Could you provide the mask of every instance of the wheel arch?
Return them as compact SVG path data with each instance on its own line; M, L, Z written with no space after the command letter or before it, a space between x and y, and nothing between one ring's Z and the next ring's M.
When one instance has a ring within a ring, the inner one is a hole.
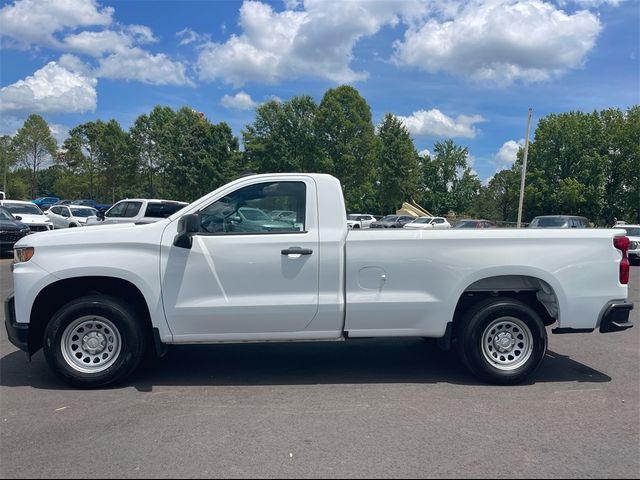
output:
M133 307L145 325L145 329L153 341L153 323L151 317L151 311L147 301L141 290L134 283L121 278L105 276L85 276L62 279L49 284L38 293L31 308L30 316L28 345L30 356L42 348L44 333L47 325L56 311L69 302L77 298L93 293L106 294L123 300Z
M540 315L546 327L560 321L564 303L564 292L554 279L540 272L513 273L504 271L479 274L468 280L463 288L454 300L456 305L451 325L448 331L444 347L449 349L451 340L456 337L457 329L467 311L480 302L492 297L505 297L519 300L533 308Z

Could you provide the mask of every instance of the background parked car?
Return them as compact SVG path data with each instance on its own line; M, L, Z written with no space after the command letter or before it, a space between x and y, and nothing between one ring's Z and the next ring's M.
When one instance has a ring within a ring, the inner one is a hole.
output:
M96 219L98 212L94 208L76 205L54 205L45 213L53 223L54 228L70 228L84 226L86 225L89 219Z
M104 213L98 211L98 217L94 220L90 218L86 225L124 223L129 223L144 224L153 223L168 217L185 207L188 203L174 201L150 199L127 199L116 203Z
M347 216L347 223L349 228L354 229L360 229L369 228L372 223L377 221L373 215L365 214L351 214Z
M370 228L403 228L407 224L415 219L415 217L409 216L388 215L384 217L380 220L370 224Z
M631 264L640 266L640 224L618 224L613 228L621 229L625 230L628 237L630 241L630 245L628 253L629 259Z
M589 223L587 218L578 216L562 215L552 215L550 216L538 216L533 219L528 228L588 228Z
M80 200L75 200L69 203L76 205L87 206L95 209L100 212L106 212L113 204L102 204L98 203L94 200L88 199L78 199Z
M14 217L21 216L21 222L29 226L31 232L37 232L53 230L53 226L50 220L42 211L38 206L31 202L12 200L4 200L0 202L0 206L5 207Z
M477 219L479 220L473 219L462 219L455 223L454 228L463 228L465 229L470 228L475 229L492 228L496 228L496 224L487 220Z
M60 198L56 197L41 197L31 201L43 210L46 210L51 206L55 204L59 201L60 201Z
M16 218L5 207L0 207L0 255L4 255L7 251L12 250L15 243L23 237L29 234L30 230L28 226L20 221L21 217Z
M451 227L450 223L443 217L432 217L427 216L418 218L411 222L406 224L403 228L412 229L450 229Z

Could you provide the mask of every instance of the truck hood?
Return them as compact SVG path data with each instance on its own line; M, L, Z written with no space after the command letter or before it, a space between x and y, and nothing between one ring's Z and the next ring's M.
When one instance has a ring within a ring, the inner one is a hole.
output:
M102 226L98 225L91 228L69 228L38 233L30 235L20 240L15 247L26 247L31 246L35 247L44 246L49 247L65 245L75 245L82 246L100 244L124 242L134 242L150 229L158 229L158 239L168 221L164 221L146 225L136 225L132 223L111 224Z

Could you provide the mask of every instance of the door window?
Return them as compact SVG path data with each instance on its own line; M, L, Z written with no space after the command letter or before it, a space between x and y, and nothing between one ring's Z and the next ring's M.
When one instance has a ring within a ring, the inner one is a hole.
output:
M128 203L125 214L123 216L127 218L131 218L136 216L139 212L141 208L142 204L141 202L128 202Z
M204 234L214 234L218 235L233 234L279 233L305 232L306 215L306 185L302 182L267 182L247 186L227 195L200 211L200 231ZM275 210L288 211L288 216L279 216L274 219L269 213Z
M108 217L115 217L113 218L123 217L126 210L127 204L129 202L120 202L112 207L106 214L105 216Z

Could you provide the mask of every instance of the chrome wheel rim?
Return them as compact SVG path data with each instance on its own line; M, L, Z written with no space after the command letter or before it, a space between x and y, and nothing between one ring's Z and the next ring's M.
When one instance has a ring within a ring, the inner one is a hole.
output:
M482 351L485 358L491 365L500 370L505 371L511 371L517 369L526 363L533 353L533 336L528 326L520 320L514 317L501 317L490 323L484 331L482 337Z
M64 331L61 340L61 350L64 359L70 367L81 373L98 373L104 371L113 365L118 358L122 347L121 335L113 323L104 317L96 316L85 316L75 320L68 325Z

